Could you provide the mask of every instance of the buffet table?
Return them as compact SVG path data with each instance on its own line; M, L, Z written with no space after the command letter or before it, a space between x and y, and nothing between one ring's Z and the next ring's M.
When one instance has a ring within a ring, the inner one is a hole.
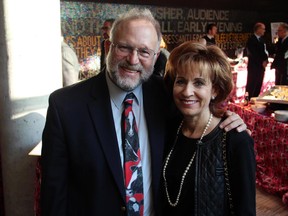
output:
M228 109L238 114L244 121L252 132L252 136L255 143L256 159L257 165L256 180L256 184L271 194L282 196L282 201L288 206L288 123L277 122L269 113L260 114L250 109L249 106L244 107L239 104L229 103Z
M246 89L247 77L247 62L248 60L244 58L243 61L232 67L233 80L234 84L234 88L231 97L231 101L235 102L243 100ZM273 61L273 59L269 57L269 62L265 70L265 72L261 89L260 94L266 91L275 85L275 69L271 69L271 64Z

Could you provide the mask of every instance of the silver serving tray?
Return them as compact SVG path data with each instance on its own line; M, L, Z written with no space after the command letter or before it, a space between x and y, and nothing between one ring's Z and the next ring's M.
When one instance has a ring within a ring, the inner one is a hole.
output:
M277 92L285 91L288 94L288 87L287 85L275 85L265 92L264 92L255 100L260 101L271 103L288 104L288 95L287 96L285 93L285 98L278 98L274 96L276 94L277 96Z

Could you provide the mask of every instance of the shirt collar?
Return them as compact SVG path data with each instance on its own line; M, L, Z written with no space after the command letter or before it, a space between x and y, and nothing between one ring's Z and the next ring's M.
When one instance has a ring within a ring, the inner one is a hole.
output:
M106 80L108 87L110 95L110 97L112 101L118 109L120 109L124 100L125 97L127 93L131 93L126 91L125 91L120 88L115 84L113 83L108 74L108 72L106 72ZM141 85L137 87L137 88L130 92L133 92L136 98L136 101L138 105L139 105L141 97L142 91L142 83Z
M215 37L212 35L207 34L207 36L209 39L213 39Z
M254 34L258 40L262 37L256 34Z

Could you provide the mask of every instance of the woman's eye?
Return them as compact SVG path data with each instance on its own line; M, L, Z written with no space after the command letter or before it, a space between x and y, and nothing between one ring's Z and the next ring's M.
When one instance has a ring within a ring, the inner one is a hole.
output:
M195 84L195 86L200 86L205 85L205 83L201 81L196 81Z
M179 84L177 85L182 84L185 82L182 80L177 80L176 79L175 84Z

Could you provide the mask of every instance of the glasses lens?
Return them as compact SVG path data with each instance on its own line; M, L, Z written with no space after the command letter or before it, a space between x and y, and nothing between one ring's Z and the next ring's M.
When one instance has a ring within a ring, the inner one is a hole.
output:
M147 49L138 49L138 53L141 57L146 58L150 58L152 55L153 57L154 51Z
M118 44L113 44L113 45L116 49L116 54L124 57L125 56L129 55L129 54L133 53L134 50L136 50L139 58L142 59L148 59L155 55L154 51L146 48L141 48L139 49L124 45Z
M115 45L116 49L117 52L119 54L117 55L126 56L133 51L133 49L127 46L122 45L118 44Z

